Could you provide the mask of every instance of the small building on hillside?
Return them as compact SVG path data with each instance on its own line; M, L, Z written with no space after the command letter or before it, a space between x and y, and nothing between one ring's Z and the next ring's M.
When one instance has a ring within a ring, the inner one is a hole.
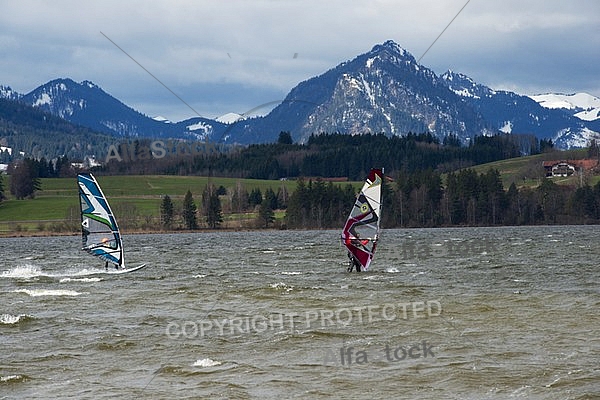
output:
M579 160L561 160L543 161L543 166L546 173L546 177L568 177L579 171L590 171L598 167L598 159L581 159Z
M71 167L77 170L81 170L88 169L98 166L101 166L101 163L96 160L95 156L85 156L84 161L82 162L73 162L71 163Z

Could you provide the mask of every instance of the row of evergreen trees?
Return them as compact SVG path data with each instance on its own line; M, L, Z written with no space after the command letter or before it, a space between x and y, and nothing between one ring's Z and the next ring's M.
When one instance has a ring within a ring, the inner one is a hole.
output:
M481 226L551 224L577 224L600 223L600 182L592 187L586 184L578 188L555 184L550 178L542 180L537 188L522 187L518 189L513 182L506 191L498 171L493 169L479 174L470 168L447 174L443 185L441 174L431 170L414 173L401 173L392 180L388 178L384 183L383 190L382 225L387 228L402 227ZM342 226L354 201L354 190L350 184L344 188L320 181L306 182L299 180L296 191L290 196L286 213L286 223L289 228L334 228Z
M201 211L209 228L219 228L223 220L223 215L220 201L218 196L218 190L212 185L207 185L202 194ZM190 190L188 190L184 196L181 214L184 228L190 230L194 230L199 228L198 217L198 208ZM168 230L174 229L176 224L175 217L175 206L170 196L165 194L162 199L160 209L160 219L161 227Z
M160 224L162 229L171 230L181 227L188 230L199 230L200 224L198 217L200 213L207 227L213 229L220 228L223 222L224 217L221 197L227 195L227 191L223 186L217 187L209 183L204 189L201 197L200 206L197 205L190 190L186 191L181 208L180 214L182 225L177 223L177 208L169 195L163 196L160 208ZM286 190L281 190L276 194L272 189L268 188L264 196L258 188L253 189L249 194L242 185L237 185L232 194L229 204L231 213L244 213L250 210L258 212L257 222L255 226L267 228L271 226L275 219L274 210L287 208L287 197L282 193Z

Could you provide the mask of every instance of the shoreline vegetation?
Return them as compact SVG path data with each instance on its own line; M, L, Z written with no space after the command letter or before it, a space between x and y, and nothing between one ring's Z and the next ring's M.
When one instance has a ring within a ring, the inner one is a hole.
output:
M552 144L526 136L502 135L475 138L469 146L463 146L456 138L446 137L443 143L430 134L408 134L405 138L366 134L355 136L337 134L312 136L306 145L292 144L290 135L281 133L279 143L250 146L236 154L217 154L205 157L187 156L120 162L114 161L92 170L109 202L122 232L171 232L219 230L296 229L334 229L343 225L369 170L375 167L384 167L382 226L386 228L413 228L600 224L600 148L594 140L587 149L563 151L553 150ZM81 228L79 197L75 176L77 171L64 156L55 162L25 158L8 167L8 175L0 173L0 236L75 235ZM544 161L571 160L595 161L595 167L561 167L550 179ZM530 153L521 151L526 144Z
M193 233L228 232L265 231L265 230L274 231L287 229L283 221L284 218L281 210L277 210L277 217L269 227L258 226L257 221L258 216L246 216L231 219L231 216L218 227L214 228L209 227L205 224L195 229L187 229L183 228L173 229L162 229L156 226L152 226L133 228L124 228L120 227L121 234L125 236L131 235L154 234L180 234ZM22 221L0 221L0 238L27 237L77 236L82 234L79 228L79 221L75 227L73 221L61 220L24 220ZM57 229L48 229L47 226L53 226ZM332 228L323 228L322 230L334 229ZM119 223L118 216L116 221Z
M137 234L227 231L334 229L342 226L355 199L356 194L364 182L338 178L303 177L265 180L259 179L207 176L155 175L108 175L96 174L124 235ZM569 225L600 225L600 169L563 177L546 178L541 163L541 154L493 162L447 173L431 170L409 173L400 171L386 177L383 188L384 210L382 224L384 228L410 228ZM39 178L39 188L33 195L20 200L8 194L12 176L2 175L5 198L0 204L0 237L62 236L77 235L80 231L80 207L75 176L59 178Z
M139 218L145 226L132 227L130 223L125 223L123 228L119 222L119 215L116 215L122 235L153 234L205 233L210 232L236 232L270 230L287 230L284 221L285 210L276 210L274 219L268 227L260 225L258 214L248 213L241 215L231 214L227 215L227 219L222 222L219 227L210 227L203 223L197 229L175 228L167 229L159 227L159 221L152 222L143 216ZM78 221L62 219L55 220L38 220L0 221L0 238L13 237L39 237L62 236L76 236L81 234ZM125 218L124 221L131 222Z

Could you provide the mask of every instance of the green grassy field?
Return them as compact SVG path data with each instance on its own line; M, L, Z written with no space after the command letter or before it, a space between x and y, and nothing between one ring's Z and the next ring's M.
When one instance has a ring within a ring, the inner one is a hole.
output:
M157 223L160 213L160 203L164 195L169 195L177 207L181 205L185 193L190 189L198 207L202 193L209 181L207 177L187 176L95 176L109 200L123 230L148 228L152 222ZM41 179L41 191L36 192L35 199L16 200L9 195L7 200L0 203L0 233L48 231L77 231L79 227L79 208L78 191L75 178L57 178L53 179ZM269 187L275 192L284 186L291 194L295 189L298 182L291 180L261 180L212 177L210 182L218 187L222 186L229 190L240 184L249 192L258 187L263 195ZM225 213L224 217L225 223L230 222L235 226L242 221L248 221L257 218L255 213L246 213L238 215ZM137 220L144 220L146 224L138 222L134 225L128 219L134 213ZM225 212L229 201L228 196L222 196L221 200ZM3 176L5 189L10 187L9 177ZM276 220L282 220L285 212L275 212ZM359 187L361 183L353 182L354 187Z
M106 196L111 198L118 197L161 196L167 194L172 197L183 196L189 189L194 196L200 195L209 181L208 177L188 176L95 176ZM262 180L210 177L211 184L232 188L239 182L249 191L257 187L263 192L268 188L275 190L282 186L286 186L288 190L293 191L296 186L296 181ZM36 194L37 197L52 196L73 196L77 199L77 186L74 178L60 178L56 179L42 179L42 190Z

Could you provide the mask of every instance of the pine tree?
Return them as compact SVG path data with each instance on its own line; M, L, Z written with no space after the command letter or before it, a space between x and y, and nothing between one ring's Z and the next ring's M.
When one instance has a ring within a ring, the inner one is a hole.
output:
M222 210L220 201L218 191L213 185L208 184L205 189L202 196L202 200L204 212L208 226L213 229L218 228L223 221Z
M291 228L306 228L306 224L309 193L305 183L303 179L299 179L297 182L296 190L292 193L289 199L285 217L287 225Z
M266 201L263 201L260 206L259 211L259 217L258 217L260 222L265 228L269 228L269 224L273 223L275 219L273 210L272 209L270 205L270 202Z
M4 190L3 175L0 171L0 202L4 200L5 199Z
M233 212L240 213L247 210L249 203L249 195L243 185L238 181L232 195L231 204L231 208Z
M254 188L251 192L249 196L249 203L251 207L254 207L261 204L263 199L262 194L259 188Z
M36 190L41 190L41 184L37 174L38 170L35 167L35 161L31 159L26 158L23 160L12 164L10 170L11 179L10 186L10 191L17 199L21 200L27 198L33 198Z
M183 215L184 223L186 228L192 230L198 229L196 214L197 208L194 202L191 191L189 189L184 197L183 206Z
M270 208L273 210L277 209L278 202L277 200L277 196L273 190L273 189L269 187L269 188L266 189L265 193L264 202L267 202Z
M161 226L166 229L171 229L174 217L174 208L173 203L169 195L165 195L162 200L160 210Z
M293 140L291 136L291 133L286 131L281 131L279 134L278 142L276 143L281 144L289 145L293 144Z

